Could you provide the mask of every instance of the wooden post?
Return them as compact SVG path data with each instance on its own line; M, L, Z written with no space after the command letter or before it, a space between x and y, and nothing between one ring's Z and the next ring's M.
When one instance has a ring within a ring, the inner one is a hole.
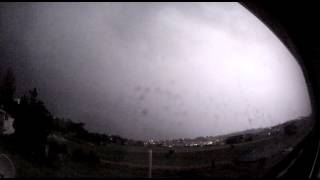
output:
M149 149L149 165L148 178L152 178L152 149Z

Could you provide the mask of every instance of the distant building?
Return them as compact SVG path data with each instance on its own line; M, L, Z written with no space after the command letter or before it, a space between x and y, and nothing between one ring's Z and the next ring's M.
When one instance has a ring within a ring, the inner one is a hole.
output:
M13 126L14 118L13 118L5 111L1 109L0 110L0 133L6 135L7 135L11 134L15 132L15 130Z

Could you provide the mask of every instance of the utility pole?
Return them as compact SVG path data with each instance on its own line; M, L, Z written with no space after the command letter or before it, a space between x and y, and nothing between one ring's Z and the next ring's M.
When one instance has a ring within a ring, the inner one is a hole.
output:
M149 156L149 165L148 178L152 178L152 149L149 149L149 154L148 152Z

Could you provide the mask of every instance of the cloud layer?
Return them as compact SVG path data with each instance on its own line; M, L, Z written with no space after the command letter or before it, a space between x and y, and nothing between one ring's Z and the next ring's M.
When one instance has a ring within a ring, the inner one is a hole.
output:
M271 126L285 121L310 114L310 101L302 71L292 55L270 30L245 8L236 3L24 3L20 4L2 3L0 7L0 42L4 64L14 66L21 86L20 93L33 87L38 87L43 98L55 114L85 122L90 130L121 135L128 137L140 139L152 138L187 137L214 135L252 128Z

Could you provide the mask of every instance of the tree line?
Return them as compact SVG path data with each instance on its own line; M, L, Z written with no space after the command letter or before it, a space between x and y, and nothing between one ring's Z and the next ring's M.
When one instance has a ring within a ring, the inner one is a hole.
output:
M46 107L44 102L38 97L38 90L34 88L30 90L21 97L19 105L15 100L16 90L16 78L13 69L9 68L3 73L0 72L0 108L7 112L15 119L13 125L15 129L14 134L10 135L10 141L19 152L29 155L33 155L39 158L40 157L45 155L45 147L47 143L47 139L50 133L57 132L64 135L68 135L72 137L87 141L97 145L102 145L106 143L113 143L125 145L126 144L143 146L143 141L137 141L126 139L116 135L110 135L88 132L84 127L85 124L80 122L74 122L70 119L58 118L54 117L50 111Z

